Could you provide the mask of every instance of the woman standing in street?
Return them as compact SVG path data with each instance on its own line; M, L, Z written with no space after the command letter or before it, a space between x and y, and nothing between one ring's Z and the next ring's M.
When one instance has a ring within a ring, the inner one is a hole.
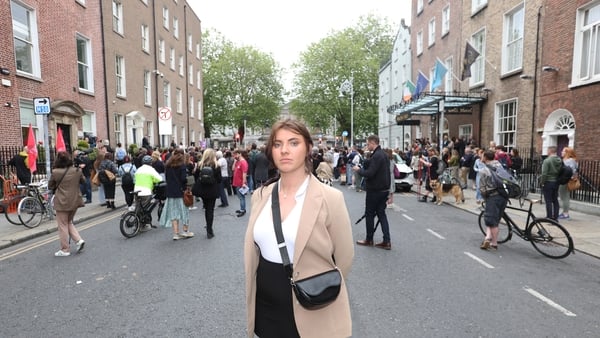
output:
M214 237L213 227L214 211L216 200L220 195L219 189L221 186L222 181L220 168L217 162L215 151L210 148L206 148L202 154L202 158L198 164L199 177L196 181L193 191L194 195L200 197L202 200L205 211L205 216L207 236L210 239ZM203 179L203 171L206 166L212 168L213 180Z
M570 208L570 192L567 188L567 184L559 185L559 196L561 201L560 205L562 206L563 212L559 214L558 219L565 220L570 220L569 212ZM573 178L578 177L578 167L576 154L573 148L565 147L562 151L562 156L563 164L570 167L573 172Z
M116 178L110 179L106 173L107 170L116 176L118 172L118 168L115 162L113 162L113 154L109 152L106 152L102 161L98 167L100 180L102 184L106 201L107 208L114 209L116 208L114 203L116 183Z
M80 184L84 183L85 179L82 172L77 168L73 167L73 162L70 154L66 152L59 152L56 157L54 167L48 184L48 188L54 190L54 209L56 212L56 217L60 242L60 250L54 254L58 257L70 256L69 243L69 237L77 244L77 253L83 249L85 242L81 237L73 222L74 216L79 206L81 206L82 200L80 193Z
M279 171L280 177L269 181L252 195L252 209L246 233L244 246L246 283L247 319L247 333L248 337L304 337L348 337L352 335L351 313L345 279L351 269L354 253L351 225L343 195L339 190L322 184L312 174L311 152L312 140L307 128L298 121L286 120L274 124L267 144L266 153L270 161ZM288 274L285 269L275 234L272 210L272 192L278 188L278 198L285 248L293 267L293 277L298 280L329 270L336 265L342 276L340 292L334 301L323 308L308 310L295 300Z
M193 237L194 233L189 231L189 211L183 202L183 195L186 188L186 170L185 155L182 149L176 148L165 164L166 189L166 201L159 222L164 228L173 227L173 240L176 240ZM183 224L183 232L179 233L179 225Z

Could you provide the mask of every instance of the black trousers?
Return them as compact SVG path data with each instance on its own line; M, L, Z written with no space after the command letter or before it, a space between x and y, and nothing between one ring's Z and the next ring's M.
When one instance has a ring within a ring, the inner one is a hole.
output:
M213 227L214 213L216 198L209 199L207 198L202 198L203 204L205 211L205 218L206 224L207 234L214 234L213 231Z

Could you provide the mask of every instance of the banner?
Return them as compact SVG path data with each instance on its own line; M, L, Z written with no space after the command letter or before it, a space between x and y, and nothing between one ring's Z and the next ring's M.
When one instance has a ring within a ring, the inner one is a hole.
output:
M27 142L28 164L30 171L32 174L37 171L37 167L36 165L38 154L37 148L34 131L33 130L31 124L29 124L29 132Z
M62 129L60 128L59 127L57 131L56 148L56 152L62 152L66 151L66 147L63 136Z
M465 80L467 78L471 77L471 70L470 68L472 64L476 61L480 54L468 41L466 44L465 55L463 61L463 68L461 76L461 80Z
M410 101L412 97L412 93L414 92L416 88L414 84L409 80L408 79L405 83L403 91L403 100L406 102Z
M429 83L429 81L421 71L419 71L415 90L413 94L414 97L418 99L420 95L425 89Z
M434 90L442 85L444 78L444 77L448 70L446 66L439 60L436 60L435 69L434 67L433 81L431 85L431 91L435 91Z

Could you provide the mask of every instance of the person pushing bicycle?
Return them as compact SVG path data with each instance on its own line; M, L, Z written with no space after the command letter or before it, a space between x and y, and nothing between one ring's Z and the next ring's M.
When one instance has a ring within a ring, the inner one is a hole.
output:
M141 167L136 170L135 175L135 180L134 191L139 191L137 196L138 200L136 205L142 205L149 201L148 200L152 198L153 189L156 184L163 181L162 177L152 166L152 157L146 154L142 159L142 163ZM144 230L148 230L150 227L150 225L145 225Z
M481 250L497 250L498 236L498 226L507 204L508 199L502 196L497 190L497 186L492 177L491 170L495 170L499 167L502 166L500 162L494 159L495 155L495 151L489 150L484 152L482 159L485 165L484 168L479 171L480 177L480 190L485 202L484 220L486 227L486 234L484 240L480 246Z

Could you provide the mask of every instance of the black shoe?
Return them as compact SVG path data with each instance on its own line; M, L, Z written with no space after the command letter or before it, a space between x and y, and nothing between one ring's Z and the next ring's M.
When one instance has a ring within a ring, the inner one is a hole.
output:
M207 238L210 239L214 237L214 234L212 233L207 233Z
M437 202L437 197L434 196L432 200L430 201L433 203Z
M246 211L244 211L246 210L242 211L237 214L237 217L241 217L245 215Z
M427 202L427 196L424 196L420 199L418 200L421 202Z
M93 202L91 200L87 200L86 199L85 204L89 204Z
M107 206L107 202L103 202L105 203L100 204L100 206Z

